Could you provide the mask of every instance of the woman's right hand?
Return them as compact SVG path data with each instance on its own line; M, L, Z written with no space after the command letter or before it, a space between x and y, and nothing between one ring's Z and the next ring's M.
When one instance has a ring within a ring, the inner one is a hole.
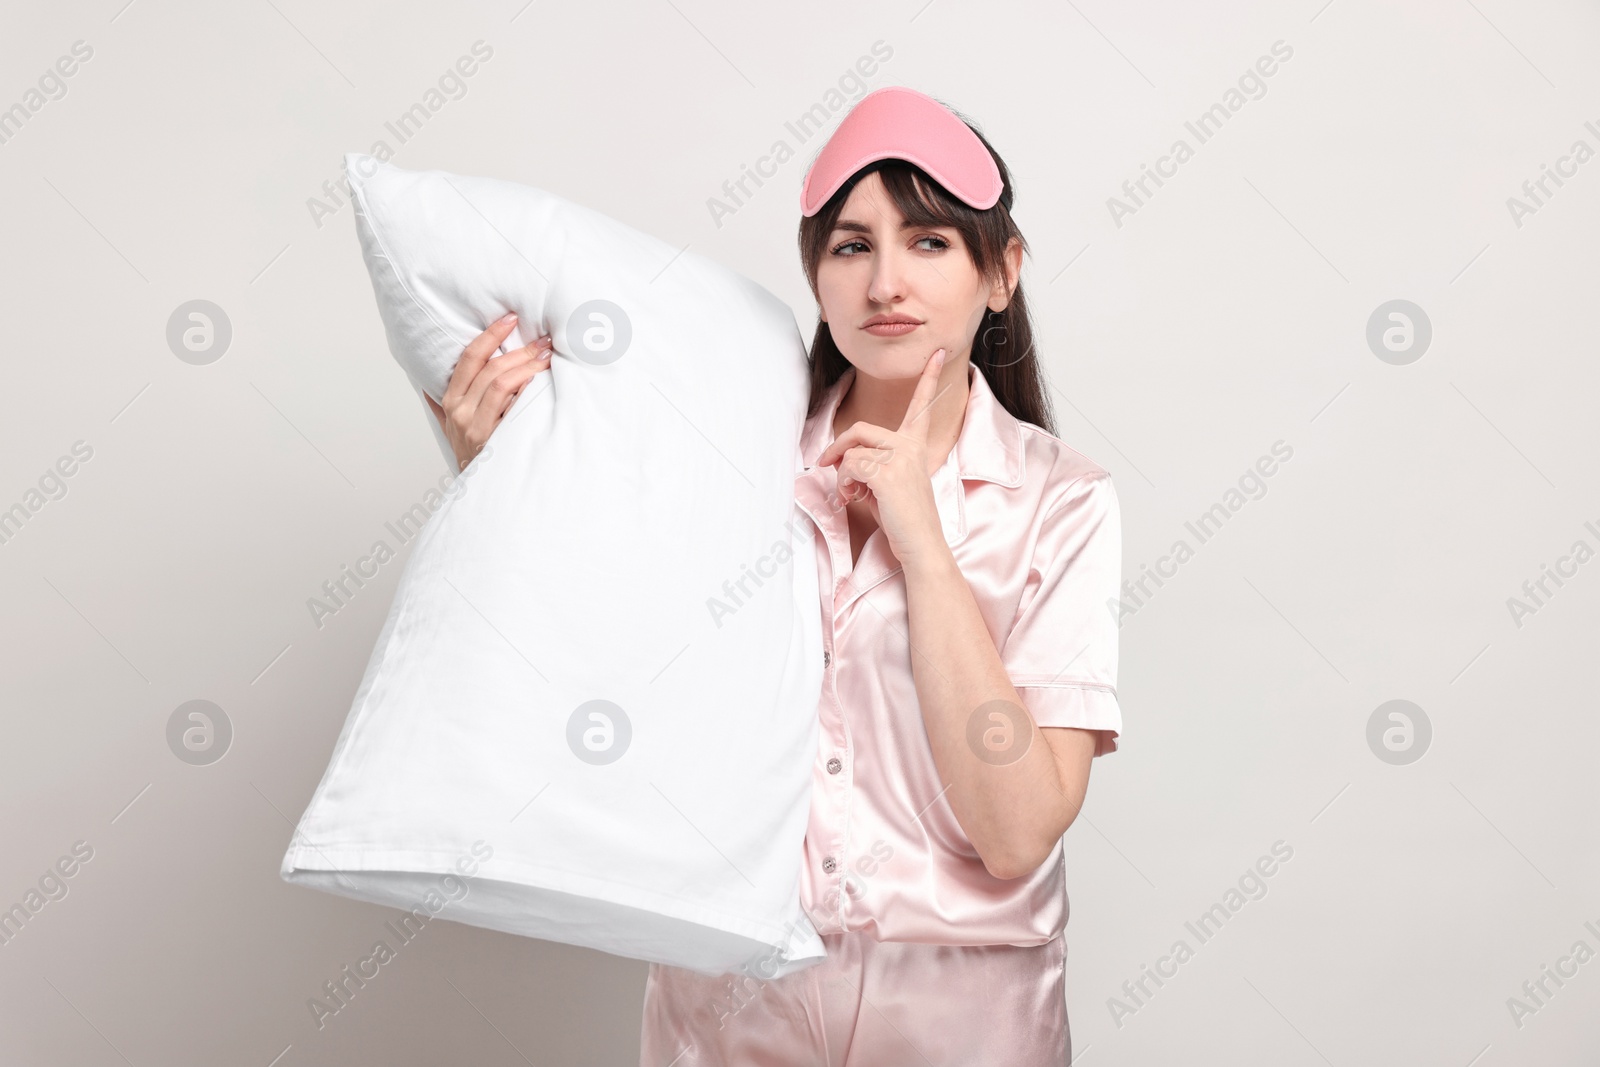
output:
M441 403L424 393L424 397L440 424L458 461L458 470L463 470L480 451L525 384L551 363L551 339L547 336L504 355L491 358L517 323L516 314L508 314L489 326L468 344L454 370Z

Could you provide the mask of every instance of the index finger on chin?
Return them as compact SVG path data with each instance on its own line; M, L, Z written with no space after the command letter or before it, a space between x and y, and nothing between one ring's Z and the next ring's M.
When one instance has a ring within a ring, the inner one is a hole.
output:
M925 441L933 402L937 395L939 379L946 351L941 347L931 355L920 377L899 430Z

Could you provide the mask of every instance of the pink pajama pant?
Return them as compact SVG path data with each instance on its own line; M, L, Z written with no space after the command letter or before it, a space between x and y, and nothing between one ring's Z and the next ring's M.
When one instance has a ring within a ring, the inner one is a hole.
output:
M1037 946L958 946L876 941L863 932L823 934L828 959L816 965L769 981L745 972L712 977L661 964L650 965L641 1026L641 1067L973 1067L1065 1067L1071 1056L1064 987L1065 937Z

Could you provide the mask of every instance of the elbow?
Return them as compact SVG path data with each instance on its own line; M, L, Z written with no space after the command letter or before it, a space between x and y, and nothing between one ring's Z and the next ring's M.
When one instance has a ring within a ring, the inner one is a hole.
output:
M1021 876L1014 868L1008 865L991 863L986 861L985 868L990 875L997 880L1009 881Z
M1051 832L1050 836L1041 839L1011 842L999 847L993 847L980 852L985 868L991 876L1001 880L1014 880L1032 875L1056 854L1065 832L1064 826L1060 832Z
M982 854L985 868L992 877L1001 880L1010 881L1031 875L1044 863L1052 850L1047 849L1042 851L1035 848L1029 848Z

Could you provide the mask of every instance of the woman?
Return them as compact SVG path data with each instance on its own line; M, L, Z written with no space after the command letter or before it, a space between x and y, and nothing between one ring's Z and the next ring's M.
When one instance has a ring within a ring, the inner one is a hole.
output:
M821 319L810 349L811 393L795 501L814 523L826 651L818 750L800 900L828 950L826 961L770 980L748 971L714 978L652 963L641 1034L643 1067L731 1065L1067 1064L1071 1056L1064 992L1066 902L1061 839L1083 803L1092 757L1114 750L1121 723L1115 692L1120 535L1118 504L1107 472L1048 433L1052 425L1019 278L1025 243L1011 217L1012 190L1004 163L977 131L932 98L898 86L864 96L817 157L802 189L801 255ZM550 364L548 339L490 361L511 325L498 323L468 347L437 416L463 465L477 452L524 383Z

